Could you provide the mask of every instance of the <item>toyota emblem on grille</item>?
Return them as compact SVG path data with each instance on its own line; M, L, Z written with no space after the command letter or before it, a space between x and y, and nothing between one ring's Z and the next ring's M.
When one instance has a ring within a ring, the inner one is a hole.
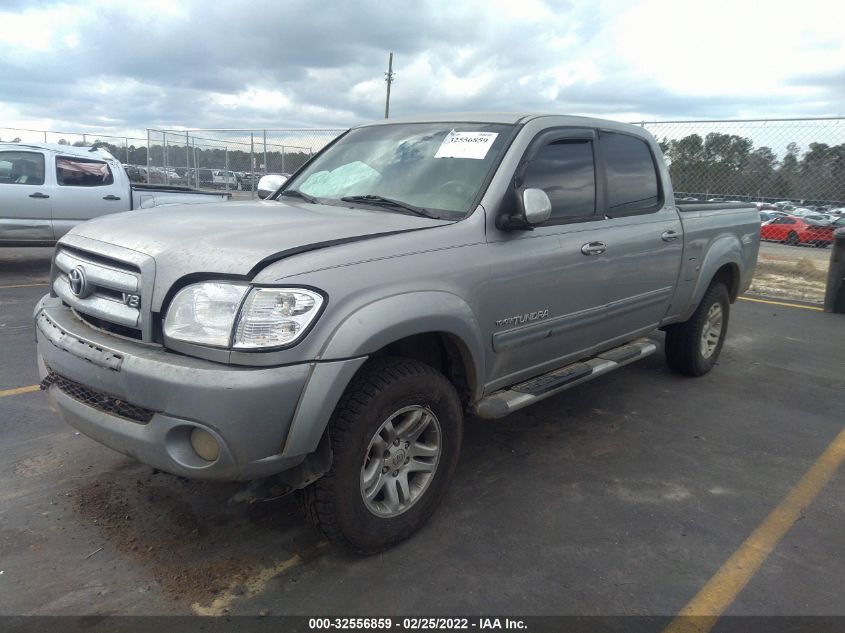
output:
M68 275L70 288L74 295L80 298L84 298L88 293L88 283L82 267L78 266L69 271Z

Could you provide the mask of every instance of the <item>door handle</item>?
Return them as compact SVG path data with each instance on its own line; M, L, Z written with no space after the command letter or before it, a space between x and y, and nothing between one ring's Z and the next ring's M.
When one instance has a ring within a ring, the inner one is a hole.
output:
M34 193L29 195L29 197L34 198L42 199L46 199L50 197L49 195L41 193L42 192L36 192Z
M103 200L116 201L121 199L121 198L112 194L103 197Z
M667 230L661 234L661 239L666 242L669 242L673 241L679 237L679 235L676 231L672 230Z
M581 250L582 254L587 255L596 255L604 253L606 250L606 245L602 242L592 242L582 245Z

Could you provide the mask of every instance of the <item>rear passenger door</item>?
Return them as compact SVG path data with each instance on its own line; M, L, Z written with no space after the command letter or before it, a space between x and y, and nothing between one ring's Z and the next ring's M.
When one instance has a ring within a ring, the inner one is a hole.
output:
M51 221L53 184L50 180L45 165L44 152L30 150L1 150L0 155L0 241L31 242L42 241L51 241L53 236Z
M658 160L649 144L642 137L614 131L599 130L599 153L605 179L604 214L606 218L603 235L607 247L604 256L608 268L607 289L607 318L603 335L605 346L651 330L659 324L668 309L679 274L683 249L682 229L678 212L674 207L667 205L658 168Z
M113 168L107 161L60 155L55 158L56 197L53 210L53 231L57 240L77 224L98 216L130 209L129 188L117 183L124 183L122 178L117 181Z

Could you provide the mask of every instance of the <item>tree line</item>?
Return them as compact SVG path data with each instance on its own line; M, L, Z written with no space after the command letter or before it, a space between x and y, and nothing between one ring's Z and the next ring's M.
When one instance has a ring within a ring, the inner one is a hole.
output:
M795 141L788 144L781 160L769 146L754 147L752 140L738 135L712 132L706 135L692 134L676 140L665 138L659 142L668 162L674 190L684 192L715 195L726 197L824 202L845 202L845 144L835 145L814 142L802 153L801 148Z

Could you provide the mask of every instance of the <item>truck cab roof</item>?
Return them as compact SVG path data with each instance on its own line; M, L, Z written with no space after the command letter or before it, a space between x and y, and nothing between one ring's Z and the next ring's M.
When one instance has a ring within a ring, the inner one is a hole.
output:
M91 158L114 159L114 156L106 150L100 147L95 148L91 147L79 147L71 145L48 143L22 143L0 142L0 150L25 149L48 151L81 158Z
M652 135L641 126L591 117L550 113L510 112L453 112L451 113L425 114L386 119L367 123L356 127L364 127L410 123L428 123L449 122L499 124L517 125L540 119L550 119L549 124L554 126L569 127L585 127L611 129L630 132L648 138Z

